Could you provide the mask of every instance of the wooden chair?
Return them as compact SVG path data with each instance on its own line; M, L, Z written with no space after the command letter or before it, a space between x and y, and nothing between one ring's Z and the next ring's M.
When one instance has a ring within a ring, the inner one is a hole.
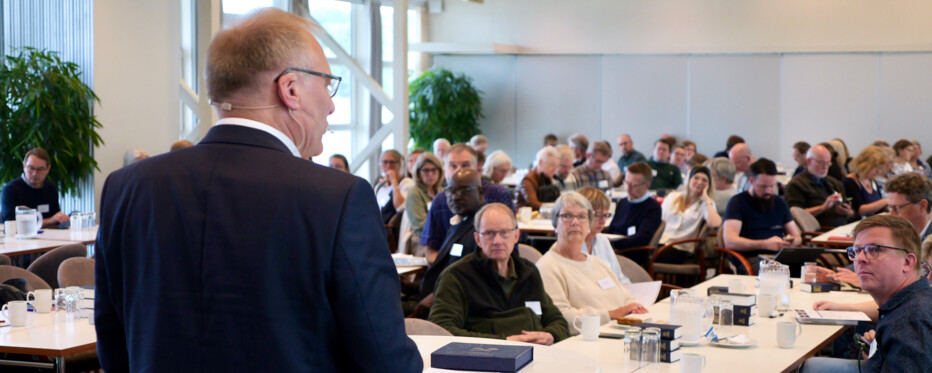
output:
M440 326L430 321L414 318L405 318L405 330L407 335L420 335L443 336L452 336L452 333Z
M0 283L15 278L22 278L26 280L26 290L31 291L37 289L52 289L52 287L40 277L33 273L19 267L8 265L0 265Z
M811 241L814 238L834 228L835 227L821 226L817 219L810 213L804 209L799 207L791 207L790 211L796 224L800 227L802 238L802 244L808 246L814 246ZM831 255L834 261L842 266L849 262L846 255L835 253L825 254L818 259L825 267L832 268L832 264L825 257L825 255Z
M715 249L718 254L718 273L723 274L727 263L731 263L730 258L735 258L738 263L743 266L749 275L753 276L755 273L749 261L741 254L733 250L725 248L724 235L724 222L721 227L719 227L716 237L716 241L717 245Z
M54 289L60 287L58 281L58 273L61 263L67 259L71 258L87 256L87 249L85 245L81 244L70 244L58 247L43 254L30 264L27 270L42 278L46 283Z
M384 225L386 232L386 236L388 245L391 253L396 253L398 249L398 238L400 231L401 220L403 216L403 213L397 213Z
M531 262L536 264L539 259L543 256L537 249L529 245L518 243L519 257L529 260Z
M632 257L640 265L646 268L650 259L652 252L656 249L659 244L659 241L665 228L665 222L662 220L648 245L628 248L615 250L616 254L620 254L625 256ZM643 263L637 260L644 256Z
M706 280L706 252L705 248L708 237L708 225L702 224L696 232L695 238L686 239L670 242L657 249L649 259L647 271L653 278L662 280L662 281L688 287ZM665 263L656 261L659 256L666 250L677 250L675 246L684 244L689 245L696 245L692 255L688 261L683 263ZM691 277L691 281L683 281L681 277Z
M58 283L60 287L77 286L95 286L95 263L94 259L88 258L69 258L62 262L58 270L57 277Z
M10 257L5 255L0 254L0 265L12 265L12 261Z

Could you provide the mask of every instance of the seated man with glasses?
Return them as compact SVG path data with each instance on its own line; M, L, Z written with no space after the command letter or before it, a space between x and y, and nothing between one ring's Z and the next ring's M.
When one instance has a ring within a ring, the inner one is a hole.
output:
M571 192L560 195L555 204L552 218L557 234L557 241L537 263L546 291L567 321L586 314L599 314L601 325L633 313L646 313L647 311L622 285L607 263L598 257L586 253L581 249L590 233L590 224L594 219L594 211L588 200L578 193Z
M612 241L612 248L621 249L648 245L659 227L662 220L662 210L660 204L650 196L649 189L652 179L652 170L646 163L637 162L628 166L624 183L627 191L627 197L619 201L614 212L614 217L608 227L608 233L624 235L624 238ZM648 261L646 252L639 252L627 256L640 264L644 264Z
M889 179L885 185L885 190L888 194L889 205L891 214L895 216L900 216L911 222L919 235L921 241L932 235L932 180L918 173L905 173Z
M7 183L2 190L2 207L0 207L3 222L16 220L15 211L16 206L24 206L37 209L43 216L43 227L57 226L62 223L69 221L69 216L60 211L59 198L57 187L46 178L51 168L51 159L47 151L42 148L35 148L28 151L24 157L23 176Z
M591 143L588 147L583 163L577 166L573 169L572 174L576 182L576 186L580 188L588 186L599 188L604 190L612 187L613 180L610 174L601 167L611 159L612 150L608 143L601 141L596 141Z
M472 168L462 168L453 175L450 187L446 191L446 202L451 212L456 214L451 220L452 224L443 243L438 250L435 260L431 263L420 285L420 293L422 300L415 310L415 315L419 317L426 317L434 297L435 285L442 272L458 260L476 251L477 241L474 234L475 230L473 222L475 213L486 203L483 197L483 189L479 172Z
M822 145L815 145L810 148L806 155L807 166L805 171L796 176L787 184L785 193L786 201L791 207L801 207L814 216L822 226L840 226L846 224L853 213L850 202L845 200L845 190L842 182L828 175L828 171L831 164L831 152Z
M441 275L436 288L436 295L429 319L457 336L504 339L545 345L549 345L569 337L567 322L545 291L541 276L534 264L527 260L514 255L518 234L515 214L507 205L492 202L475 213L474 238L481 249L464 257L452 265Z
M932 347L932 291L929 280L921 276L920 253L920 242L912 224L904 218L887 215L876 215L860 221L853 231L854 246L847 248L848 257L854 261L855 270L862 286L874 299L874 304L867 303L848 305L841 305L830 302L816 302L814 309L851 310L865 311L872 320L878 321L876 330L865 335L871 344L867 361L821 358L809 359L802 372L857 372L861 370L872 372L913 372L924 371L932 365L932 354L927 353Z

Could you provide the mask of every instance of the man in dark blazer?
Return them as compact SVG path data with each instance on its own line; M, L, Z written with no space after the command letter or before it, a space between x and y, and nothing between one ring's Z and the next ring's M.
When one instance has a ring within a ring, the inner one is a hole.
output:
M253 14L237 26L217 34L207 52L208 91L221 119L198 145L142 161L119 170L108 176L101 199L101 223L97 243L95 316L99 354L103 370L117 372L206 372L239 371L288 372L421 372L424 364L415 345L405 334L401 310L399 280L391 260L373 191L363 179L311 163L306 159L319 153L339 78L332 76L322 50L308 30L315 25L294 15L271 9Z

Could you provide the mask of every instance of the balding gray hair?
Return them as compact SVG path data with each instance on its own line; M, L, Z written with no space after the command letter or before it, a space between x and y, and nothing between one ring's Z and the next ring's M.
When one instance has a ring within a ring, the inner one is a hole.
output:
M710 161L709 168L714 172L716 176L723 179L728 183L733 183L735 178L736 172L736 168L733 162L729 159L725 157L716 157Z
M537 151L535 159L535 166L540 167L541 163L545 161L549 157L555 158L558 162L560 158L560 152L555 148L551 146L547 146Z
M501 212L510 218L513 227L517 229L517 221L516 216L513 210L509 207L501 203L488 203L479 209L475 216L474 226L476 231L480 231L480 226L484 216L487 211L495 210Z

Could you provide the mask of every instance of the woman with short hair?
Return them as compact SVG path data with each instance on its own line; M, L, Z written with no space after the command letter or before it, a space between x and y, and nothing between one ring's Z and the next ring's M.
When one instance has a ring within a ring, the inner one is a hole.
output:
M842 180L845 190L845 195L852 198L851 207L855 213L851 220L859 220L863 217L870 216L884 211L888 204L888 200L882 196L882 188L876 179L884 175L888 167L888 157L880 147L874 146L868 146L859 153L850 163L851 173Z
M512 162L509 156L504 152L500 150L496 150L487 157L482 169L482 176L487 177L494 184L501 184L501 181L511 172Z
M409 190L405 203L405 211L402 221L402 230L399 239L399 252L410 253L417 256L424 256L426 247L419 244L431 202L442 189L443 171L443 163L433 154L425 151L416 159L414 176L415 186Z

